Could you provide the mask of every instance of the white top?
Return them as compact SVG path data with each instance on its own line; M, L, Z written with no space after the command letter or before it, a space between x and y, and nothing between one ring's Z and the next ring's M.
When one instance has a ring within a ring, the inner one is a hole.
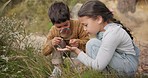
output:
M132 41L132 40L128 34L122 27L122 25L114 23L111 23L107 25L103 28L106 30L103 35L102 42L102 43L99 50L95 60L91 58L83 52L80 52L77 58L84 64L87 66L89 66L95 69L99 70L103 70L109 63L115 51L116 49L117 51L117 49L122 51L126 53L127 54L131 54L136 55L135 50L134 52L134 47Z

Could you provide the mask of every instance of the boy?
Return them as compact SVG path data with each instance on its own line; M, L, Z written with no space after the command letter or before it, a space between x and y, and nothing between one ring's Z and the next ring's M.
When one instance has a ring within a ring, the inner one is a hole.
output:
M52 53L52 64L53 64L55 68L52 73L52 76L56 76L61 73L59 67L60 64L62 64L62 57L64 53L65 55L65 52L59 52L55 49L58 47L61 47L62 48L66 46L67 45L74 46L79 48L83 50L85 50L85 45L89 38L88 39L88 35L84 29L77 20L70 20L70 14L68 6L66 5L62 2L56 2L54 3L53 3L49 9L49 17L53 25L50 30L48 35L47 40L43 48L43 53L44 55L48 55ZM70 55L72 57L70 53L71 52L68 52Z

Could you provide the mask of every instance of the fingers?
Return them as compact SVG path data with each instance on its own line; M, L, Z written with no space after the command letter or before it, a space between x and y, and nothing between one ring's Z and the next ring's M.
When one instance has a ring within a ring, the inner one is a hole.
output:
M66 48L57 48L58 51L70 51L70 49Z
M53 37L57 40L64 40L60 37Z
M69 42L69 44L71 44L77 42L77 40L75 39L71 39Z
M66 48L57 48L58 51L71 51L73 49L69 46L66 46Z
M79 39L71 39L69 42L70 45L74 47L78 47L79 45Z
M54 37L52 40L52 45L57 45L61 42L62 38L60 37Z
M67 49L72 50L72 47L70 46L66 46Z
M76 47L65 46L67 47L65 48L57 48L58 51L63 52L67 51L74 52L77 54L79 54L81 51Z

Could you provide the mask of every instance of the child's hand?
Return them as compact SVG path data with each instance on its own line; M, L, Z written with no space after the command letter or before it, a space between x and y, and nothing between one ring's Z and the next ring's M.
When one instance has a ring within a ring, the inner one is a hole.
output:
M80 50L76 47L74 47L66 46L66 48L57 48L57 50L62 52L67 51L71 51L76 53L77 54L78 54L82 51Z
M69 43L70 45L70 46L74 47L78 47L79 45L79 39L70 39Z
M54 37L52 40L52 45L54 46L60 44L61 40L64 40L60 37Z

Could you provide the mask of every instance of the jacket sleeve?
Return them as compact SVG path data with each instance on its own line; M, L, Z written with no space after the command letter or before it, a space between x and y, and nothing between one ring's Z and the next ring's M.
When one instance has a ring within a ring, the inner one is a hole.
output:
M85 46L87 42L89 39L88 33L86 32L81 24L79 24L78 35L80 40L79 43L79 48L83 50L84 52L85 50Z
M52 26L48 34L47 39L44 45L43 44L43 48L42 53L46 56L52 53L53 47L51 40L56 36L56 31L54 26Z

